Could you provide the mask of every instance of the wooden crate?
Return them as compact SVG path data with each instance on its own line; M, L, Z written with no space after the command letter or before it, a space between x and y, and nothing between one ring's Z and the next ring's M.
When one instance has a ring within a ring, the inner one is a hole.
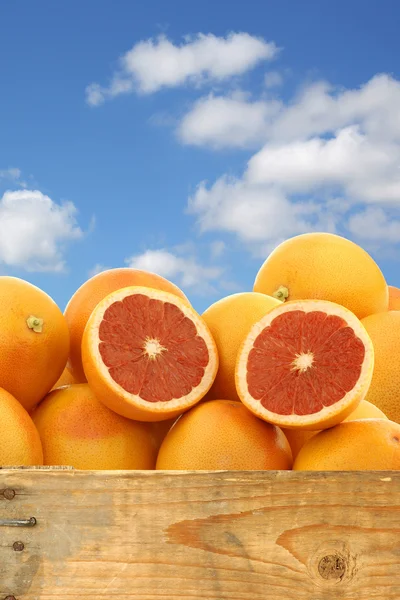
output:
M296 472L152 472L104 471L92 472L52 468L0 470L0 600L97 600L114 598L120 600L343 600L400 600L400 474L396 472L312 473ZM11 526L3 521L26 520L25 526ZM33 517L37 520L35 526L28 522Z

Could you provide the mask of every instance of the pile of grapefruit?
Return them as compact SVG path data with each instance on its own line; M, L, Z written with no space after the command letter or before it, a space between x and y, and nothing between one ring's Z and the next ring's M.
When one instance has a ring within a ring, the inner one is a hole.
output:
M0 276L0 466L69 465L79 469L244 470L400 470L400 291L387 283L376 261L361 247L337 234L309 233L285 240L268 256L255 277L253 290L230 295L216 302L200 315L179 287L155 274L130 268L110 269L90 278L74 294L63 312L45 292L20 278Z

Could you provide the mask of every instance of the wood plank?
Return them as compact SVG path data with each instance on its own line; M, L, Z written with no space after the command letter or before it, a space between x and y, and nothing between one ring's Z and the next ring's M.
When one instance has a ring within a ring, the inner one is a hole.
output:
M35 527L0 527L0 600L10 595L19 600L99 600L103 598L127 600L337 600L399 600L400 594L400 472L327 473L259 472L170 473L162 472L88 472L69 470L0 470L0 519L38 519Z

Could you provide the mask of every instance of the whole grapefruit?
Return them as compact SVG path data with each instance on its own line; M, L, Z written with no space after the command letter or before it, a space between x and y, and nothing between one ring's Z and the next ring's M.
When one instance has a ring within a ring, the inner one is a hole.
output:
M168 432L161 445L158 456L156 468L162 470L269 470L290 469L292 465L292 455L288 441L280 428L259 420L239 402L226 400L214 400L197 405L179 418Z
M93 310L99 302L112 292L130 286L145 286L170 292L180 297L189 305L189 301L185 295L176 285L159 275L145 271L127 267L110 269L95 275L82 284L69 301L64 312L70 334L70 350L68 366L73 376L77 382L85 382L86 378L82 367L81 344L84 330L87 322Z
M371 339L374 347L375 363L372 380L366 396L367 400L379 408L393 421L400 423L400 370L399 366L400 346L400 311L395 310L370 316L361 320Z
M39 434L31 418L28 413L16 399L8 392L0 387L0 412L1 416L0 425L0 466L38 466L43 465L43 455L42 446Z
M355 410L342 422L363 419L376 418L387 419L386 415L376 406L366 400L362 400ZM293 429L288 429L282 428L290 444L294 459L295 459L300 450L308 440L319 432L317 431L313 431Z
M358 245L347 239L334 234L317 232L299 235L288 239L275 248L260 268L254 283L254 291L264 293L282 300L293 300L314 299L329 300L344 306L354 313L360 319L372 314L388 310L388 288L384 277L378 265L368 253Z
M400 425L387 419L365 419L345 422L331 428L320 432L305 443L296 458L292 470L318 471L381 470L400 470Z
M249 332L254 323L261 319L266 313L281 302L267 295L253 292L244 292L231 295L221 299L210 306L202 315L209 328L217 346L219 357L219 368L213 384L207 395L207 399L215 399L224 398L234 400L239 400L235 384L235 366L238 351L245 337Z
M66 465L81 469L97 470L134 469L154 469L156 459L157 447L149 425L124 418L109 409L95 397L88 384L74 384L50 392L37 408L32 417L42 440L45 465Z
M15 277L0 276L0 386L9 391L28 411L37 404L50 390L63 372L67 361L69 349L69 337L67 324L61 311L55 302L45 292L28 282Z

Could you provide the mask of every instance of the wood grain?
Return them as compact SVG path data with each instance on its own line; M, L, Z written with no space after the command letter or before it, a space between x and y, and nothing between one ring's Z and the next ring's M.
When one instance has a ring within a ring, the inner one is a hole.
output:
M400 472L322 473L278 472L208 472L186 473L140 472L92 472L44 469L2 469L0 473L0 519L38 519L35 527L0 527L0 600L12 595L18 600L99 600L103 598L127 600L351 600L398 600L400 596Z

